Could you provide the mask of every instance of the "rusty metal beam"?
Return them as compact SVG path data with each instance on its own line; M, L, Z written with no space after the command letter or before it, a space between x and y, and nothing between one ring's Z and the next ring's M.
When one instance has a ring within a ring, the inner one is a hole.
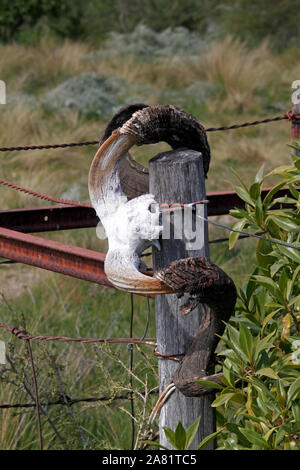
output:
M105 254L82 248L73 246L27 234L22 233L4 228L0 228L0 257L6 258L12 260L22 263L92 282L113 287L106 277L104 270L104 266Z
M115 288L115 287L107 278L104 269L105 254L91 250L58 242L0 227L0 257L66 275L80 279ZM150 275L153 273L151 267L143 273ZM154 298L153 294L148 296ZM143 296L145 294L138 294Z
M93 227L97 226L99 220L93 208L76 206L52 206L29 209L19 209L4 211L0 211L0 227L2 227L25 233L35 233L49 231L64 230ZM243 208L245 204L234 191L224 191L220 192L211 192L206 194L209 201L208 208L208 216L224 215L229 213L230 209L237 208ZM290 192L285 188L277 192L276 197L281 197ZM262 192L263 199L271 188L264 188Z
M49 207L30 209L22 209L6 211L0 211L0 257L81 279L100 284L113 287L106 277L104 270L105 254L82 248L73 246L31 235L27 233L80 228L95 227L99 220L93 208L70 206L54 206ZM227 214L231 208L245 206L243 202L234 191L207 193L209 201L208 208L208 216ZM289 195L289 190L285 188L277 192L276 196ZM266 196L270 188L265 188L262 192L262 198Z
M25 233L35 233L40 232L61 230L94 227L98 224L99 220L93 208L74 206L50 206L48 207L44 207L28 209L17 209L5 211L0 211L0 226L9 229Z

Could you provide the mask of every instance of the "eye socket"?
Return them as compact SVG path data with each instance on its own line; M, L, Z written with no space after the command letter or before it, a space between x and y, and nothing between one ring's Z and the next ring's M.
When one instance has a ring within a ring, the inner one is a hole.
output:
M147 209L149 212L154 213L160 212L159 205L158 203L150 203Z

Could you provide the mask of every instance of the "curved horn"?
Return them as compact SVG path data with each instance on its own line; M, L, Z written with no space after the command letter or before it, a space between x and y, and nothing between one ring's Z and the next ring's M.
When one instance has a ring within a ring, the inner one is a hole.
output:
M128 151L126 158L122 158L120 165L120 173L119 171L121 187L128 199L132 199L141 195L149 193L149 179L148 170L141 165L132 158ZM123 124L131 118L134 113L149 106L143 103L137 103L128 105L118 110L118 111L110 120L107 124L99 143L100 146L111 136L113 132L122 127Z
M157 239L161 230L158 213L152 213L148 210L150 205L155 203L153 196L149 194L143 195L129 201L122 190L120 180L120 164L132 146L165 141L174 148L185 146L191 148L198 146L200 137L205 151L205 171L208 171L209 157L209 150L204 129L192 116L173 106L153 106L140 109L102 144L98 150L91 165L89 176L89 191L92 204L106 231L109 243L109 248L105 263L105 270L109 280L118 288L138 293L170 293L175 291L158 279L145 275L140 272L143 265L139 257L143 250Z
M208 172L210 159L210 151L204 127L191 116L184 113L187 122L184 128L184 132L180 132L177 125L176 138L168 142L170 146L174 149L181 147L185 147L202 153L205 175ZM140 195L149 193L149 174L148 169L131 158L129 152L125 158L121 160L120 175L121 187L129 200ZM121 108L112 118L108 123L100 140L100 145L111 136L112 132L121 127L131 118L134 113L147 107L145 103L136 103ZM176 108L177 116L180 110ZM169 111L170 108L166 107L164 108ZM172 124L176 128L176 122ZM169 129L169 137L172 129ZM162 135L161 140L164 140Z
M139 220L141 213L145 213L151 203L156 201L151 197L144 196L128 201L121 188L119 174L120 161L134 144L138 143L139 139L135 136L121 133L117 131L99 147L92 163L89 175L89 190L91 202L105 229L108 238L109 248L105 262L105 271L109 280L118 288L137 293L168 293L173 292L171 288L155 278L142 274L139 270L142 265L139 256L147 246L147 240L138 237L137 228L139 228ZM148 211L150 219L152 214Z

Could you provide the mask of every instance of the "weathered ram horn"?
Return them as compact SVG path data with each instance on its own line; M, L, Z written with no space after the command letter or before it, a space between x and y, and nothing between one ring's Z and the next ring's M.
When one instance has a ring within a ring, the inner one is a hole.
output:
M121 188L129 200L144 194L149 193L149 178L148 169L144 167L132 158L128 151L126 158L121 159L119 176L120 178ZM131 118L134 113L149 106L143 103L137 103L135 104L128 105L118 110L118 111L111 119L108 123L100 140L99 144L100 146L110 137L113 132L121 127L127 121Z
M194 118L183 111L172 106L144 107L133 113L132 117L102 143L95 156L90 169L89 178L89 189L91 202L105 229L108 238L109 248L105 263L105 270L109 280L118 288L138 293L170 293L175 291L158 279L145 275L139 272L145 267L139 257L143 250L158 238L162 227L159 226L159 212L153 213L148 210L155 201L152 195L148 194L143 195L129 201L121 188L120 175L120 165L132 146L165 141L174 148L183 147L194 148L201 141L205 172L209 169L209 150L204 129Z
M191 116L184 114L189 122L179 131L179 127L175 125L177 138L167 141L173 149L184 147L201 152L203 157L205 175L208 171L210 158L210 150L208 145L204 128ZM122 159L120 167L120 180L122 189L129 200L140 195L149 193L149 178L148 169L131 158L129 152L126 157ZM147 107L145 103L136 103L124 107L119 110L108 123L100 140L100 145L117 129L118 129L127 121L131 118L134 113ZM164 140L162 135L161 140Z

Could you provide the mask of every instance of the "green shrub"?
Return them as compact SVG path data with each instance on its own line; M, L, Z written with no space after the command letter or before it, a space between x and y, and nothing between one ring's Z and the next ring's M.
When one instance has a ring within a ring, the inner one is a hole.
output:
M300 312L300 193L299 189L300 175L300 159L292 154L292 164L278 167L263 178L263 166L257 174L254 182L248 189L244 184L236 189L239 195L245 202L245 209L236 209L231 211L231 215L238 219L233 228L237 230L250 229L255 233L262 232L266 239L283 243L282 245L259 239L256 252L257 265L245 288L239 290L238 300L235 314L231 319L222 338L225 348L218 354L223 357L224 387L217 395L213 405L217 410L220 425L225 428L219 441L219 449L300 449ZM261 196L261 190L266 178L272 175L280 175L280 180L268 193L263 200ZM290 195L283 197L275 196L282 187L289 187ZM229 243L230 249L234 246L239 236L237 232L231 234Z
M57 18L65 13L66 3L59 0L15 0L12 2L9 0L2 0L0 4L0 38L4 40L9 40L16 37L16 36L24 26L31 27L35 26L39 20L46 16L50 18Z

